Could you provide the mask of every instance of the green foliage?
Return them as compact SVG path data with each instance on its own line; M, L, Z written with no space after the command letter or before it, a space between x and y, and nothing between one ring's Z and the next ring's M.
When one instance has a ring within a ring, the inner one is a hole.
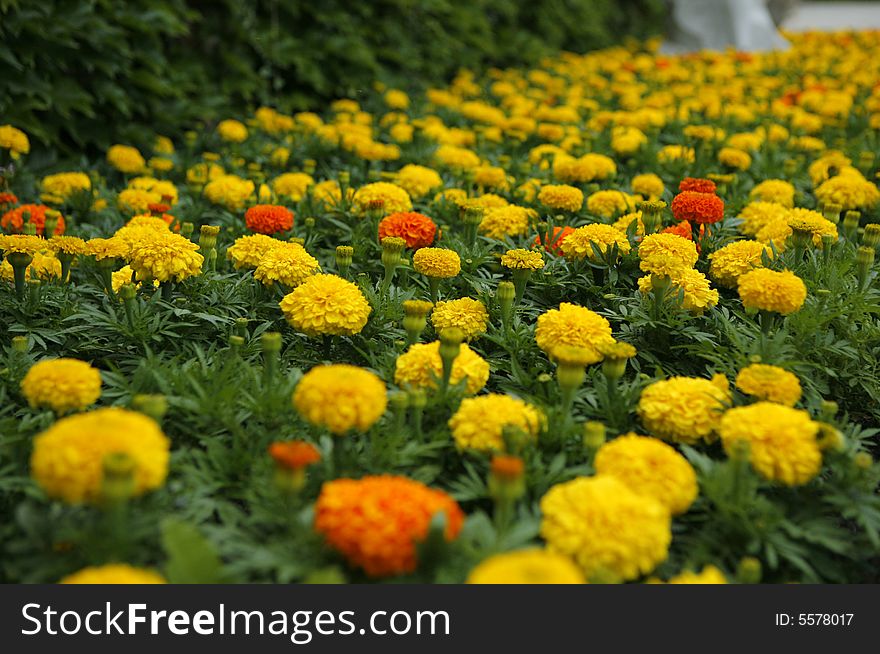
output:
M146 145L155 133L177 134L181 129L224 118L224 113L264 103L286 111L315 107L320 101L340 97L362 97L377 79L406 88L443 81L460 68L531 63L562 48L580 51L612 44L624 34L645 35L659 28L662 3L657 0L551 0L536 3L523 0L477 0L465 3L448 0L381 0L357 3L340 0L320 2L260 0L254 2L181 0L0 0L0 115L44 145L63 148L68 155L86 148L105 149L114 139ZM105 129L108 117L120 128L112 135Z

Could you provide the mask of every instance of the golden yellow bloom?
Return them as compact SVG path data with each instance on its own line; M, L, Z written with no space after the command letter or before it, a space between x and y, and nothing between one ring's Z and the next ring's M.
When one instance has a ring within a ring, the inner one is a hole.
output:
M305 374L297 385L292 397L293 405L303 418L315 425L325 427L337 437L351 430L365 432L383 416L387 403L386 387L380 378L368 370L347 364L328 364L314 367Z
M107 161L115 168L121 172L127 174L136 174L142 172L146 166L145 160L137 148L119 144L111 146L107 153Z
M820 425L812 420L807 412L771 402L760 402L747 406L734 408L727 411L721 420L718 430L722 443L729 455L736 456L740 441L748 445L749 460L754 469L765 478L791 486L806 484L818 474L822 464L822 456L817 440Z
M683 161L689 163L693 163L695 159L695 152L693 148L680 145L667 145L659 150L657 156L657 161L662 164Z
M41 201L52 204L61 204L78 193L90 191L92 186L90 177L82 172L65 172L45 176L41 182Z
M167 475L170 443L154 420L136 412L114 407L64 417L35 438L31 462L31 475L48 495L72 504L97 502L101 500L105 458L112 454L125 454L133 461L133 494L140 495L162 485Z
M220 122L217 126L216 130L219 136L225 141L235 143L241 143L248 139L248 131L246 126L238 120L228 119Z
M436 171L428 167L412 164L407 164L396 173L396 184L401 187L414 199L422 198L435 189L443 185L442 179Z
M155 204L161 202L161 194L144 189L134 188L126 188L119 192L117 196L117 207L122 211L129 214L140 214L147 213L151 204Z
M661 276L675 276L684 269L693 267L697 263L698 255L695 244L691 241L676 234L665 233L647 235L639 245L638 250L640 261L640 266L643 271Z
M586 258L593 260L599 259L593 249L594 244L603 255L607 252L608 248L616 245L620 255L627 255L631 249L626 233L613 226L599 223L595 223L579 227L565 237L560 246L562 252L566 259L579 260Z
M32 261L27 267L25 273L27 279L38 279L42 280L57 279L61 278L61 263L51 252L43 251L37 251L32 254ZM14 271L7 257L0 265L0 278L12 282L14 279Z
M159 574L151 570L136 568L126 564L108 564L106 565L86 568L65 577L58 583L63 584L81 584L96 585L109 584L142 585L166 584L166 580Z
M616 216L631 212L635 209L635 203L632 197L620 191L614 190L600 190L590 195L587 199L587 209L590 213L598 216L603 219L608 220Z
M603 357L599 350L599 346L613 342L610 324L605 318L586 308L570 303L562 302L558 309L548 310L538 317L535 337L537 345L546 353L551 355L556 348L562 345L569 345L584 348L591 356L591 363L600 362Z
M751 166L752 162L752 158L746 151L731 147L723 147L718 154L718 159L721 164L739 170L748 170Z
M278 282L290 288L294 288L311 276L320 271L320 266L317 260L308 253L301 245L294 243L279 243L279 245L272 247L261 257L254 273L254 278L267 286L272 286L274 282Z
M299 202L305 195L308 189L315 184L313 177L308 174L300 172L291 172L282 174L274 178L271 183L271 187L275 194L281 197L289 198L292 202ZM338 191L338 182L336 187Z
M764 364L756 363L743 368L738 374L735 381L737 387L743 392L756 398L789 406L794 406L801 399L802 391L800 382L796 375L780 367Z
M383 216L399 212L407 212L412 210L412 204L410 196L404 188L395 184L387 182L376 182L360 187L353 196L353 202L357 210L363 213L367 211L373 203L381 202Z
M765 254L772 259L773 253L769 247L757 241L749 240L741 240L732 242L709 255L710 263L709 275L719 284L728 288L736 288L740 276L753 269L763 267L763 258Z
M479 232L492 238L503 239L509 236L518 236L528 232L530 220L534 212L523 207L512 205L490 208L486 210L479 226Z
M479 563L469 574L466 583L471 584L584 584L586 580L580 568L567 557L557 553L541 549L528 549L493 555Z
M187 170L186 178L188 183L196 185L203 185L224 175L225 171L222 167L214 163L202 162L194 164L191 168Z
M157 280L162 283L172 280L179 282L187 278L201 273L204 257L197 251L199 246L186 238L171 232L153 232L149 230L151 237L131 242L128 257L129 264L139 280Z
M688 571L683 572L669 579L666 583L679 585L686 584L692 585L699 584L719 585L728 583L724 573L716 567L711 565L706 565L700 573ZM649 580L648 583L663 583L656 580Z
M17 159L23 154L27 154L30 149L30 144L27 135L22 131L8 124L0 126L0 148L5 149L9 151L13 159Z
M605 155L589 153L579 158L575 158L565 154L557 154L553 161L553 174L559 180L570 183L585 183L612 178L618 173L614 160Z
M818 212L802 208L796 208L789 211L786 217L787 224L789 228L789 235L794 231L810 232L812 238L812 242L814 246L822 248L822 235L830 235L836 240L838 236L837 226Z
M433 390L437 388L443 372L442 360L439 353L440 341L436 341L427 344L415 343L396 359L394 382L404 388ZM454 386L466 379L465 392L470 395L475 394L485 386L489 376L489 364L466 344L462 343L459 352L453 363L449 383Z
M478 155L469 149L452 145L444 144L437 148L434 154L434 157L438 163L449 168L472 169L480 165L480 159Z
M81 238L70 236L52 236L47 243L48 247L55 253L61 253L69 255L75 255L84 254L86 249L86 242Z
M774 312L786 315L796 312L802 307L807 295L807 290L803 281L791 271L776 272L765 268L757 268L739 277L738 289L744 308Z
M551 209L575 212L581 209L584 201L583 191L575 187L567 185L551 185L542 186L538 194L538 201L543 205Z
M359 333L365 325L372 309L360 290L355 284L335 275L325 274L318 274L310 277L282 299L279 305L290 325L308 336L331 335L351 335Z
M665 187L661 178L658 175L651 173L633 176L631 183L631 187L634 193L641 195L649 199L657 199L664 193Z
M132 279L134 272L129 265L125 265L119 270L112 273L111 278L111 282L112 290L116 293L118 293L122 286L128 283L132 283ZM153 286L158 287L160 283L158 280L153 280ZM142 284L142 282L136 281L135 284L139 288Z
M678 297L679 292L683 293L681 300L681 308L698 315L706 309L717 305L719 300L718 290L712 289L706 276L694 268L683 268L674 272L670 279L671 286L666 295ZM639 289L642 294L646 295L654 290L654 280L652 275L647 275L638 280Z
M548 549L572 557L590 579L615 579L623 581L631 580L648 573L667 558L671 537L670 513L663 505L649 497L637 494L614 476L601 475L594 477L582 477L553 486L540 502L542 514L541 536L547 541Z
M21 390L31 407L47 407L59 414L83 410L97 401L101 393L101 377L99 371L83 361L69 358L44 359L31 367L21 382Z
M505 267L512 270L538 270L543 268L545 264L543 257L540 252L532 250L520 249L509 249L501 258L501 264Z
M0 249L7 254L14 253L21 253L33 255L41 250L45 247L46 242L39 237L34 235L20 234L5 235L0 232Z
M825 205L834 204L841 206L843 210L870 209L876 206L880 200L880 191L875 184L864 178L859 171L854 169L831 178L822 183L815 191L816 198Z
M223 206L231 211L241 210L254 195L255 187L254 182L235 175L221 175L208 181L203 190L203 194L211 203Z
M438 334L443 330L450 327L455 327L461 329L465 339L469 341L485 333L489 322L489 315L484 304L480 301L470 298L461 298L461 299L437 302L431 314L431 323Z
M412 265L416 271L429 277L440 278L449 278L458 275L461 269L461 263L459 255L452 250L442 248L426 247L418 250L413 254Z
M92 238L86 242L86 254L94 257L97 262L106 259L121 259L127 257L129 248L126 242L120 239L114 237L109 239L99 238Z
M594 465L597 475L612 475L636 493L653 498L663 505L674 515L686 512L696 498L698 493L696 473L688 461L671 446L655 438L636 435L630 432L602 445L596 455Z
M284 242L267 235L259 234L240 236L226 251L226 257L233 261L235 269L255 269L266 254L272 249L285 245Z
M640 418L647 431L662 438L687 444L694 444L701 440L711 440L725 406L730 402L731 397L726 380L720 377L711 381L706 379L677 376L655 382L642 391L637 410Z
M775 203L787 208L792 208L794 205L795 188L791 183L780 179L769 179L763 181L752 188L749 195L750 199L758 201Z
M165 180L160 180L150 176L140 176L130 180L128 187L132 189L138 189L148 191L159 196L161 201L170 203L172 205L176 204L179 196L177 188L172 182Z
M464 399L456 412L449 421L448 425L458 448L482 451L505 451L504 433L505 427L519 428L528 438L537 439L545 424L545 418L540 410L513 396L492 393L476 397Z
M749 236L757 236L762 229L771 224L781 224L787 227L788 209L779 203L762 201L753 201L744 207L738 217L742 222L739 227L740 232ZM758 238L762 243L770 240Z

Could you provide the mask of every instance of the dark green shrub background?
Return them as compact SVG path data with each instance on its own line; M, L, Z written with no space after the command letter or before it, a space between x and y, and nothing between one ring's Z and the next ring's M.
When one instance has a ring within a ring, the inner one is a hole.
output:
M35 146L53 146L67 152L105 147L113 141L143 142L157 132L172 135L186 127L262 103L286 110L313 108L332 97L355 97L378 79L407 88L442 82L461 67L527 64L560 49L583 51L617 42L625 35L643 36L662 27L663 0L320 0L124 0L0 0L0 124L10 123L28 132Z

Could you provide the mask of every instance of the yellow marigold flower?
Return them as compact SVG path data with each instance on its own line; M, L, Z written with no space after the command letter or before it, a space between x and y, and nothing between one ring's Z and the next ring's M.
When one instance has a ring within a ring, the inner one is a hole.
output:
M726 135L724 129L709 125L689 125L684 127L683 132L685 136L696 139L706 141L720 141L724 139Z
M257 234L239 237L226 251L226 257L233 261L235 269L255 269L266 254L271 250L285 245L285 243L268 235Z
M326 180L316 184L312 190L312 194L315 200L329 206L333 206L339 204L342 200L342 191L338 181L334 180ZM351 188L347 188L347 199L351 200L355 191Z
M467 449L482 451L501 451L505 450L504 433L505 427L519 428L528 438L537 439L545 424L545 418L540 410L518 398L508 395L492 393L476 397L464 399L456 412L448 423L457 447L462 450Z
M335 275L327 274L318 274L310 277L282 299L279 305L289 324L308 336L333 335L351 335L359 333L365 325L372 309L360 290L355 284Z
M166 580L160 575L152 570L136 568L126 564L108 564L102 566L88 567L65 577L58 583L63 584L79 584L98 585L109 584L142 585L167 584Z
M687 377L672 377L652 383L642 391L637 410L643 424L647 431L662 438L687 444L694 444L701 440L710 440L718 424L725 405L732 399L726 382L723 378L710 380Z
M55 253L61 253L69 255L75 255L84 254L86 249L86 242L81 238L70 236L52 236L47 243L48 247Z
M94 238L87 241L85 254L93 256L97 262L106 259L122 259L127 257L129 248L126 242L120 239L114 237L109 239L99 238Z
M748 170L751 166L752 162L752 158L746 151L731 147L723 147L718 154L718 161L725 166L739 170Z
M807 412L771 402L759 402L752 405L730 409L722 417L718 431L723 445L730 456L737 456L740 441L747 443L750 462L753 468L766 479L792 486L805 484L819 473L822 463L822 456L817 440L820 425L812 420Z
M793 407L801 399L802 391L800 381L796 375L780 367L764 364L756 363L743 368L738 374L735 381L737 388L749 395L763 401L768 401Z
M765 253L772 259L773 255L772 250L764 244L754 240L741 240L730 243L709 255L710 263L709 275L719 284L728 288L736 288L739 277L755 268L763 267L763 257Z
M821 183L830 178L829 169L834 168L841 172L851 167L852 161L841 152L837 150L832 150L827 152L809 166L808 173L814 186L819 186Z
M33 255L43 249L46 243L42 238L34 235L19 234L5 235L0 232L0 249L7 254L14 253L23 253Z
M669 579L666 583L680 585L685 584L692 585L696 584L707 585L715 585L728 584L727 579L722 571L716 567L711 565L706 565L700 573L689 571L685 571ZM649 580L649 583L663 583L656 580Z
M17 159L23 154L27 154L30 149L29 140L26 133L8 124L0 126L0 147L9 151L13 159Z
M633 176L631 183L631 187L634 193L638 194L650 199L657 199L664 194L665 188L663 181L658 175L651 173Z
M187 278L201 273L204 257L197 252L199 246L184 237L170 231L166 233L154 232L151 238L141 240L131 243L128 258L129 264L139 280L156 280L163 283L172 280L179 282Z
M874 208L880 201L880 191L875 184L864 178L859 172L854 170L831 178L822 183L815 191L816 198L825 205L834 204L841 206L843 210L866 209Z
M620 191L614 190L600 190L590 195L587 199L587 209L590 213L601 217L606 220L610 219L615 216L630 212L635 209L635 203L632 197Z
M784 180L778 179L767 179L758 184L751 190L749 195L750 199L758 201L775 203L787 208L792 208L794 204L795 187L790 183Z
M165 180L160 180L150 176L142 176L131 179L127 187L134 189L138 189L148 191L158 195L161 201L168 201L171 205L176 204L179 196L177 188L172 182Z
M661 276L667 276L674 277L684 269L693 267L699 259L695 244L691 241L676 234L664 233L647 235L639 245L638 250L640 261L640 266L643 271Z
M47 407L59 414L83 410L97 401L101 393L101 377L99 371L82 361L70 358L44 359L31 367L21 382L21 390L32 408Z
M489 322L489 315L485 305L480 301L468 297L455 300L437 302L431 314L431 323L438 334L443 330L450 327L456 327L462 330L465 339L469 341L485 333Z
M528 549L493 555L479 563L469 574L466 583L471 584L580 584L587 583L583 573L573 561L567 557L557 553L541 549Z
M645 226L642 217L642 211L636 211L624 215L617 219L611 226L627 235L630 225L634 222L636 222L636 226L634 234L637 236L644 236L645 232Z
M553 173L555 178L568 183L585 183L612 178L618 173L614 160L605 155L589 153L579 158L575 158L565 154L557 154L553 161Z
M662 164L678 161L683 161L689 163L693 163L695 159L695 152L693 148L680 145L667 145L660 149L657 154L657 161Z
M312 424L326 428L337 437L353 429L362 432L369 430L384 414L387 403L386 387L380 378L368 370L347 364L329 364L314 367L303 376L297 385L292 397L293 405L302 417Z
M118 293L122 286L128 283L132 283L132 279L134 272L129 265L125 265L119 270L112 273L111 280L112 290L116 293ZM153 287L159 287L159 280L153 280ZM142 283L137 281L135 286L140 287Z
M604 344L608 344L614 341L609 322L598 314L586 308L570 303L562 302L558 309L548 310L538 317L535 337L538 347L550 356L559 345L569 345L583 348L591 355L592 363L600 362L603 357L598 348Z
M479 225L479 232L491 238L503 239L509 236L518 236L528 232L530 219L534 212L523 207L511 205L487 209Z
M551 209L558 210L563 210L575 212L581 209L584 201L583 191L575 187L567 185L544 185L538 193L538 201L543 205Z
M329 545L344 555L351 565L361 568L371 577L384 577L414 572L418 564L418 545L427 538L433 518L441 512L445 515L444 539L451 542L458 536L464 521L464 514L456 502L447 494L405 477L389 475L365 476L360 479L338 479L324 483L315 505L315 530L324 537Z
M64 172L45 176L41 182L41 201L52 204L61 204L78 193L92 190L91 179L83 172Z
M772 223L779 223L786 224L789 212L787 208L777 202L753 201L743 208L738 217L742 222L739 227L740 232L749 236L755 236L760 232L762 228ZM759 239L763 242L768 242L762 239Z
M372 203L382 201L382 211L384 215L400 212L408 212L412 210L412 203L409 195L406 190L396 184L385 182L376 182L360 187L353 197L353 202L358 211L365 213Z
M468 198L465 196L460 199L453 192L460 189L451 189L444 193L445 197L456 201L461 209L474 208L481 208L489 212L489 210L507 207L511 204L507 200L500 196L492 193L485 193L479 196L472 198Z
M423 166L412 164L406 165L397 172L395 180L398 186L402 187L414 200L425 196L433 190L443 185L442 177L433 169Z
M436 341L427 344L417 343L412 345L396 359L394 382L403 388L432 390L436 389L443 373L442 360L439 353L440 341ZM459 352L453 363L450 378L450 385L458 385L462 380L466 380L465 391L469 396L478 392L485 386L489 376L489 364L466 344L462 343Z
M105 457L112 454L126 454L134 463L133 479L135 496L162 486L168 471L170 442L153 419L139 413L115 407L110 407L64 417L36 437L30 463L32 476L50 497L60 499L71 504L99 502L102 496Z
M617 245L619 254L624 255L628 254L631 249L626 233L613 226L598 223L594 223L576 229L565 237L560 246L561 250L566 259L579 260L586 258L596 260L597 256L593 248L593 243L603 255L610 247Z
M202 162L194 165L187 170L186 178L188 183L196 185L203 185L208 182L223 176L225 172L224 168L214 163Z
M144 158L137 148L129 146L116 144L109 148L106 156L109 163L120 172L127 174L136 174L141 172L146 168L146 163Z
M308 174L300 172L291 172L282 174L274 178L271 183L272 190L277 196L288 198L294 202L299 202L305 195L308 189L315 184L313 177ZM339 188L338 183L332 181L336 186L337 192Z
M219 136L225 141L235 143L241 143L248 139L248 131L246 126L238 120L228 119L220 122L217 126L216 130Z
M600 475L596 477L582 477L553 486L542 499L540 504L542 513L541 534L548 544L548 549L570 557L580 566L588 578L631 580L648 573L667 558L672 535L669 510L652 498L637 494L613 476Z
M492 189L499 191L505 191L509 189L509 182L507 174L503 168L495 166L481 165L474 169L473 174L474 183L483 188Z
M153 148L154 152L160 154L169 155L173 154L175 150L174 145L172 140L166 136L158 135L155 140Z
M753 132L744 132L731 135L727 142L729 146L726 150L755 151L759 149L764 141L764 136Z
M786 218L790 233L795 230L807 232L811 232L813 245L820 248L822 247L822 235L830 235L836 240L838 236L837 226L818 212L802 208L796 208L789 211Z
M686 512L696 498L698 493L696 473L688 461L671 446L655 438L637 435L631 432L602 445L596 455L594 466L597 474L614 476L632 491L652 498L662 504L674 515Z
M522 249L509 249L501 258L501 264L505 267L512 270L538 270L543 268L545 264L542 254L538 251Z
M626 156L634 154L644 145L648 142L648 138L640 129L630 126L617 126L612 129L611 140L611 147L617 154Z
M440 164L449 168L472 169L480 165L480 159L478 155L469 149L452 145L445 144L439 146L434 154L435 160Z
M254 272L254 278L267 286L272 286L276 281L290 288L294 288L311 276L320 271L320 266L317 260L308 253L301 245L294 243L283 243L278 246L272 247L262 256Z
M161 202L161 194L144 189L134 188L128 188L119 192L117 196L117 207L122 211L129 214L140 214L147 213L151 204L156 204Z
M241 210L254 195L255 187L254 182L235 175L221 175L207 182L203 190L203 194L211 203L223 206L231 211Z
M796 312L802 307L807 295L807 290L803 281L791 271L778 272L763 268L757 268L739 277L738 289L744 308L774 312L786 315Z
M61 276L61 262L51 253L46 253L40 251L32 253L32 260L26 269L26 279L39 279L43 280L54 279L59 279ZM0 265L0 278L12 282L14 279L14 270L7 257Z
M414 254L412 260L413 268L418 272L429 277L440 278L450 278L458 275L461 269L461 263L459 255L452 250L442 248L427 247L418 249Z
M681 309L700 315L706 309L717 305L719 300L718 290L712 289L706 276L692 268L683 268L674 272L670 278L671 286L669 293L674 294L682 293ZM652 275L647 275L638 280L639 289L642 294L646 295L652 291L654 286Z

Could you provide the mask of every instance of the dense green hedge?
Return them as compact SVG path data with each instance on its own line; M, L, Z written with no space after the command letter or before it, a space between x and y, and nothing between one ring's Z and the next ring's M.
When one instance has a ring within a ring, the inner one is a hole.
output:
M264 102L286 110L315 106L330 97L355 96L377 79L408 86L441 81L460 67L523 64L560 49L581 51L610 44L626 34L645 35L661 25L662 0L370 0L361 3L348 0L252 0L0 0L0 121L25 129L35 141L73 151L86 147L104 147L113 139L139 140L156 131L173 133L200 120L211 120L233 109Z

